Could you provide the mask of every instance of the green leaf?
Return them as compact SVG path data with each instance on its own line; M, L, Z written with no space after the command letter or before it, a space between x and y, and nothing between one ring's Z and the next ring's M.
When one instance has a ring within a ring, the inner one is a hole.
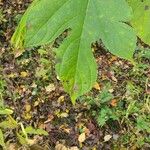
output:
M104 44L109 51L114 54L118 56L132 61L132 58L136 43L136 36L132 28L125 23L130 21L131 15L131 10L125 0L106 0L108 1L100 0L58 0L40 0L33 5L35 6L30 8L25 15L26 17L25 22L20 22L20 27L15 31L21 33L21 28L22 26L26 27L26 32L24 35L24 41L20 44L24 43L24 47L30 47L47 44L54 41L63 31L67 29L72 29L68 37L62 44L57 51L57 56L56 60L58 61L56 67L57 73L59 77L63 83L65 89L71 96L73 104L77 98L90 90L96 81L97 75L97 69L95 61L92 52L91 48L91 44L97 40L101 39ZM12 44L16 45L16 40L12 40ZM17 40L17 34L12 38Z
M99 99L101 103L105 103L111 101L109 100L113 99L113 95L106 89L103 89L101 93L99 95Z
M44 130L42 129L35 129L31 126L27 127L26 126L25 131L28 135L29 134L41 135L45 135L45 136L49 134Z
M16 133L18 139L20 144L23 145L27 145L28 144L27 139L18 133Z
M13 113L14 112L10 109L4 108L0 108L0 115L9 115Z
M110 119L114 120L118 120L118 117L115 113L113 109L111 109L107 106L103 106L103 107L99 112L97 117L97 121L99 126L104 126L106 122Z
M1 128L0 131L0 144L4 149L6 146L4 140L4 138Z
M133 17L131 21L132 26L134 27L136 31L138 36L142 39L145 43L150 45L150 0L142 0L144 1L138 0L128 0L129 3L133 10Z
M22 18L16 30L11 39L11 42L16 50L20 49L21 52L23 49L24 40L26 32L26 25L27 17L30 12L30 11L34 6L34 4L35 6L37 2L41 0L34 0L34 2L32 4L25 13Z
M17 128L18 125L16 121L10 116L8 116L8 118L4 121L0 123L0 127L4 129L8 129L6 128L11 129Z
M144 116L142 117L143 116L138 116L137 121L137 128L140 130L146 130L149 134L150 132L150 120Z

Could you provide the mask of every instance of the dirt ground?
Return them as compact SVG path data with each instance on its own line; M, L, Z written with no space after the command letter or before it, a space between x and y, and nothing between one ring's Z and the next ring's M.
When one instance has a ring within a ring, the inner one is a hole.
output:
M16 134L20 133L21 127L13 128L6 128L3 132L6 142L10 150L22 149L24 150L28 149L35 150L45 149L52 150L54 149L59 150L79 150L136 150L141 149L146 150L150 150L150 130L148 129L150 126L150 105L149 101L150 87L149 79L150 75L150 59L142 56L148 51L149 47L139 42L137 45L139 52L135 54L135 58L137 65L133 66L130 62L120 59L112 55L105 50L101 43L93 43L94 53L98 66L98 80L92 91L81 97L77 102L75 106L73 106L67 93L65 93L62 86L55 73L55 55L51 47L52 46L41 47L31 50L26 50L23 54L16 58L15 57L12 46L10 44L10 40L20 19L30 2L30 0L0 0L0 77L1 83L4 88L0 90L5 106L13 110L13 114L10 116L17 122L23 124L24 127L31 126L35 128L41 128L47 131L48 135L42 135L30 134L28 142L23 144ZM0 122L2 122L8 117L4 115L0 115ZM64 35L56 40L55 45L56 46ZM104 100L104 102L100 102L99 98Z

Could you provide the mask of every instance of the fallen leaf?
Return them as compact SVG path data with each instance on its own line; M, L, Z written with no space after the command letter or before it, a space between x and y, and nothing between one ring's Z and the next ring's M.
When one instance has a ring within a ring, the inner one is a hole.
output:
M69 116L68 113L64 112L60 114L60 117L63 118L67 118Z
M62 144L58 144L55 146L55 150L68 150L68 148Z
M25 108L26 112L30 112L31 108L31 105L27 103L25 106Z
M22 55L24 51L23 49L18 49L16 50L15 48L14 53L15 58L16 58Z
M64 98L66 98L64 96L60 96L58 99L58 103L64 102Z
M18 150L19 149L19 145L18 145L14 143L10 143L7 147L8 150Z
M44 148L36 144L30 146L30 150L44 150Z
M114 82L118 82L117 78L114 76L111 77L111 78Z
M109 141L112 137L112 135L106 135L104 138L104 142L105 142Z
M9 78L14 78L18 76L17 73L12 73L6 76Z
M110 104L112 107L116 107L117 105L117 101L118 100L115 99L111 100Z
M67 150L79 150L78 147L74 146L69 149Z
M83 128L84 133L88 136L90 134L90 130L86 127Z
M34 107L38 106L40 102L38 100L34 102Z
M27 142L29 145L33 145L36 144L37 140L35 139L28 139Z
M51 113L50 115L49 113L48 118L44 123L46 124L50 122L54 119L54 117Z
M55 90L55 85L53 84L49 84L46 88L45 86L46 92L51 92Z
M85 133L83 133L79 135L78 140L81 144L82 143L85 141L86 137Z
M117 60L118 58L119 57L113 56L111 56L110 63Z
M60 126L59 129L59 130L63 130L65 132L69 134L71 129L69 129L67 124L64 124Z
M22 116L24 119L29 120L33 117L32 116L30 113L24 113Z
M21 77L24 78L28 76L28 73L24 71L23 70L20 74Z
M100 85L96 82L94 86L92 87L97 90L101 90Z
M116 140L120 137L119 136L118 134L113 134L113 139Z

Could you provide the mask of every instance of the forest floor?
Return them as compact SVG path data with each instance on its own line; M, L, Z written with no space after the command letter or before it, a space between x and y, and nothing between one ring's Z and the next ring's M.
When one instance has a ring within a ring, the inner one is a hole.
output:
M42 150L40 149L49 150L80 150L136 150L141 149L146 150L150 150L150 50L148 46L138 43L136 53L134 57L136 64L133 66L130 62L117 58L109 53L98 43L93 45L94 53L98 66L98 80L91 92L79 98L75 106L73 106L68 95L64 91L62 86L55 73L55 57L52 46L41 47L31 50L26 50L17 57L14 53L13 49L10 44L10 40L20 19L30 2L29 0L0 0L0 128L3 133L4 141L0 132L0 145L9 150ZM55 46L63 39L57 38Z

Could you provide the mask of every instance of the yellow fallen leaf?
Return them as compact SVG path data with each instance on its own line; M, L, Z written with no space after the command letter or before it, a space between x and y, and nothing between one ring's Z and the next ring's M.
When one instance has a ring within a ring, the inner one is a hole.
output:
M66 98L64 96L60 96L58 99L58 103L64 102L64 98Z
M99 83L98 85L97 81L93 87L94 89L99 90L101 89Z
M81 143L85 141L86 137L85 133L83 133L79 135L78 140L80 143Z
M33 116L29 113L25 113L25 115L24 113L22 117L27 120L30 120L32 117Z
M18 76L17 73L12 73L6 76L9 78L14 78Z
M34 102L34 107L38 106L40 103L38 100Z
M24 78L28 76L28 73L24 71L23 70L20 74L20 76Z
M71 129L67 127L69 126L65 124L61 125L59 128L59 130L63 130L65 132L69 134Z
M69 116L68 113L64 112L60 114L60 117L63 118L67 118Z
M95 148L94 146L92 150L97 150L96 146Z
M31 105L27 103L25 106L26 112L30 112L31 108Z

